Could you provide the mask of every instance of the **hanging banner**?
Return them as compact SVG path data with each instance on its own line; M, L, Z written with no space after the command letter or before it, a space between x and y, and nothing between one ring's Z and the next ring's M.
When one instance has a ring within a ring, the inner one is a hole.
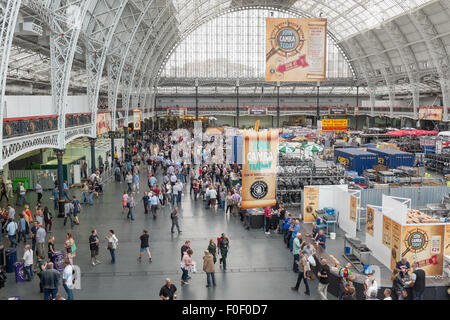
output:
M141 110L133 110L133 129L136 130L141 130Z
M402 229L401 225L396 222L392 220L391 221L392 225L391 242L391 269L392 271L396 267L396 263L401 259L401 249L402 245L401 236Z
M315 219L313 215L318 208L319 206L319 188L317 187L304 187L304 197L303 206L304 218L304 222L315 222Z
M445 236L444 246L445 245L444 253L446 256L450 256L450 225L446 225Z
M419 108L418 117L419 120L429 120L440 121L442 120L443 110L439 108Z
M328 114L331 115L346 115L347 113L347 108L330 107L328 110Z
M359 106L355 106L354 109L354 114L355 116L359 115Z
M412 225L403 227L402 256L406 257L410 263L417 262L421 268L425 271L427 276L433 276L442 275L443 269L443 257L444 247L445 225Z
M391 238L392 230L391 232L392 224L392 220L384 215L383 216L383 229L382 244L389 248L391 248Z
M357 218L357 204L358 200L356 196L351 195L350 198L350 220L353 220L351 221L356 222Z
M366 233L372 236L373 238L374 234L374 219L375 211L372 207L368 206L367 205L366 214Z
M327 37L327 19L323 18L266 18L266 81L291 81L295 82L314 81L324 81L326 76L326 59Z
M348 120L346 119L322 119L322 131L325 132L344 132L348 131Z
M248 131L244 131L243 136L244 145L243 152L242 187L242 196L241 209L262 208L268 206L272 206L276 204L275 192L276 190L276 173L278 158L278 130L271 130L262 132Z
M98 112L96 121L97 135L98 135L112 131L111 115L109 112L107 113L99 113Z
M266 108L257 108L249 107L248 110L248 115L251 116L264 116L268 115L268 109Z

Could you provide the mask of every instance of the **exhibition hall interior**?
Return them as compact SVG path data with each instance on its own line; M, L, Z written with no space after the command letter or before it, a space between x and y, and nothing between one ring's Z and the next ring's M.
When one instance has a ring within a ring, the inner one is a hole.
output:
M347 300L450 300L450 0L0 0L0 274L0 300L246 300L250 301ZM186 315L210 312L189 308ZM230 308L228 315L246 311Z

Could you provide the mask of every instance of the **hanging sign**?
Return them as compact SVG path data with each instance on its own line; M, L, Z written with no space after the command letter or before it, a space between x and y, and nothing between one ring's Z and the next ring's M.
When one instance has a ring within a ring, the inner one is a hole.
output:
M141 130L141 110L133 110L133 129L138 131Z
M326 76L327 19L323 18L266 18L266 81L291 81L295 82L314 81L324 81Z
M373 238L374 234L374 217L375 211L372 207L368 206L367 205L366 214L366 233L372 236Z
M347 132L348 130L348 120L346 119L322 119L322 131L325 132Z
M402 230L401 225L396 222L392 220L391 221L391 231L392 229L391 236L391 271L392 269L393 271L396 266L397 261L399 261L402 255L401 254L401 245L402 247L401 238L401 232Z
M249 107L248 110L248 115L251 116L264 116L268 115L268 113L267 108L257 108Z
M328 114L331 115L346 115L347 113L347 108L330 107L328 110Z
M304 222L315 222L315 220L314 215L319 206L319 188L317 187L306 187L305 185L304 190L304 200L303 202Z
M243 135L244 144L243 153L242 186L242 196L241 209L262 208L268 206L272 206L276 204L275 194L276 188L276 173L278 158L278 130L271 130L262 132L249 131L245 131Z
M382 244L389 248L391 248L391 244L392 224L392 220L384 215L383 216L383 227Z

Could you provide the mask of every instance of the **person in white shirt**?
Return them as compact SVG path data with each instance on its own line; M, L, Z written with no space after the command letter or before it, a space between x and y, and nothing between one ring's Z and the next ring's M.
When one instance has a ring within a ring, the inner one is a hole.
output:
M63 286L67 294L67 300L73 300L73 291L72 293L73 285L73 268L68 259L67 258L64 262L65 267L64 268L62 276L63 282Z
M8 219L10 219L14 220L15 218L15 210L9 203L8 208Z
M391 290L388 288L384 290L384 294L385 298L382 300L392 300L391 294Z
M210 186L209 193L210 200L210 204L211 208L215 208L217 196L217 192L215 188L212 186Z
M181 185L178 180L178 182L177 183L173 185L172 190L172 204L173 206L176 199L177 203L178 206L181 201L181 197L182 189Z
M15 240L16 235L18 228L17 223L10 218L9 220L8 218L8 224L6 228L7 234L8 232L8 237L11 243L11 247L17 247L17 243Z
M153 218L156 219L156 215L159 201L159 197L157 196L155 192L152 193L151 202L151 211L153 215Z
M372 292L375 292L375 297L378 290L378 286L376 281L374 277L374 271L371 271L365 281L363 285L364 285L366 299L368 299L372 296Z
M32 269L33 263L33 252L31 249L31 245L27 244L24 248L25 251L24 252L23 258L24 262L23 266L27 276L28 280L28 281L32 281L33 277L33 273Z

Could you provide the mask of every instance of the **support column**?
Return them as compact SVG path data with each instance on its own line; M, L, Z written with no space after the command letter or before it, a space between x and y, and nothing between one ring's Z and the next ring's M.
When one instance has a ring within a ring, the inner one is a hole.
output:
M64 150L56 150L57 160L57 174L58 190L59 210L58 217L64 217L64 205L65 199L63 195L64 195L64 187L63 166L63 156L65 152Z
M317 91L316 112L316 121L315 125L317 129L318 123L318 122L320 119L320 82L317 82Z
M359 105L359 86L356 86L356 107L360 106Z
M196 121L200 120L199 119L199 115L198 102L198 80L195 80L195 113Z
M128 126L124 126L124 153L123 157L124 161L127 161L128 149Z
M278 80L277 85L277 128L280 128L280 83Z
M88 139L90 140L91 150L91 170L93 174L96 170L95 153L95 145L96 139Z
M236 127L239 128L239 80L237 80L236 85L236 92L237 96L236 107Z
M375 90L373 89L369 89L370 106L370 114L373 118L374 115L375 103Z
M111 166L113 163L115 158L114 156L115 152L114 137L114 132L112 132L110 133L111 145Z

